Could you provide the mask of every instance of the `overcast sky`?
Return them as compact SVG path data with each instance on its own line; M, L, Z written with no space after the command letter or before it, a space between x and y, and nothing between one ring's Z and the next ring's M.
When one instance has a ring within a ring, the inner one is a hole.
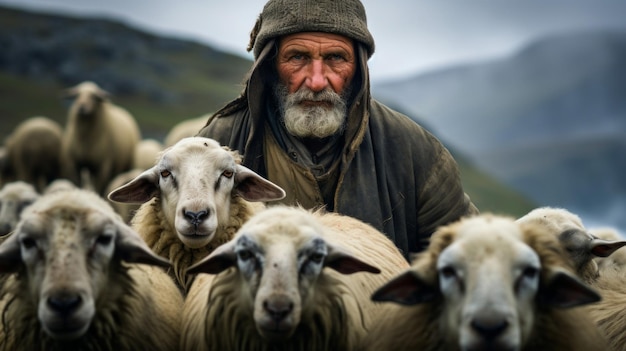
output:
M373 80L396 78L454 64L504 56L513 52L526 42L542 35L566 31L603 28L619 28L626 31L626 1L617 0L362 0L367 10L369 27L376 41L376 51L369 63ZM253 57L245 51L251 29L266 0L0 0L0 4L59 12L72 15L92 15L114 17L137 27L179 37L195 39L244 56Z

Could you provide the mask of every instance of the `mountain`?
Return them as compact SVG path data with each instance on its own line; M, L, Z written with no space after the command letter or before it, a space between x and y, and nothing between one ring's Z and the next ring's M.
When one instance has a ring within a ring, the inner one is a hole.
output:
M62 90L85 80L92 80L111 93L114 102L128 109L138 121L144 137L162 138L173 125L183 119L202 115L215 110L241 92L243 78L252 64L250 60L213 49L209 46L188 40L163 37L148 33L111 19L66 17L0 7L0 108L0 137L5 138L22 119L36 115L44 115L65 124L67 105L60 97ZM460 152L451 150L459 162L465 188L476 205L483 210L514 215L526 213L534 205L527 198L478 169Z
M0 7L0 114L3 120L0 130L0 136L6 136L20 120L33 115L46 114L51 118L64 123L67 103L60 98L62 90L86 80L94 81L112 94L115 102L130 109L146 131L156 135L182 119L198 116L215 110L241 92L242 78L250 67L252 60L216 50L208 46L192 41L153 35L114 20L95 18L75 18Z
M541 204L568 208L589 216L593 222L614 224L626 229L626 177L626 65L626 32L590 31L549 36L528 44L513 55L501 59L452 67L396 81L383 82L373 86L374 93L384 101L392 101L428 122L441 138L464 153L483 170Z

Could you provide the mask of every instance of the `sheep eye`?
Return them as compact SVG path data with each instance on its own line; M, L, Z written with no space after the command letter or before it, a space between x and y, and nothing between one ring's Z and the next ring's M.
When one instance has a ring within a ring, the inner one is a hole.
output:
M100 245L106 246L110 244L112 242L113 238L113 236L111 235L103 235L105 234L98 236L97 240L96 238L96 243Z
M238 252L238 258L242 261L246 261L252 258L253 257L252 253L248 250L243 250Z
M170 176L171 174L172 173L168 170L162 170L160 173L161 177L166 178Z
M532 267L528 267L524 269L522 273L522 276L526 278L531 279L535 278L538 274L539 272L537 268Z
M226 178L232 178L234 174L234 172L232 170L226 170L221 174Z
M26 249L31 249L35 247L36 247L36 242L34 239L30 238L22 238L21 241L21 245Z
M310 258L311 261L317 264L319 264L323 261L324 257L324 254L320 253L315 253L311 255Z
M440 275L445 278L452 278L456 277L456 273L454 269L455 268L449 267L451 266L447 266L440 269Z

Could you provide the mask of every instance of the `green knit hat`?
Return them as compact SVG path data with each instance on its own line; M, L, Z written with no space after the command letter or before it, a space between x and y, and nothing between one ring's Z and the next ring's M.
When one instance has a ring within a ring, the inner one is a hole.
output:
M365 10L360 0L269 0L264 7L250 35L250 42L247 49L249 51L254 50L254 57L258 57L261 51L270 39L300 32L327 32L342 35L364 44L367 49L369 58L374 52L375 47L374 40L367 27L367 22Z

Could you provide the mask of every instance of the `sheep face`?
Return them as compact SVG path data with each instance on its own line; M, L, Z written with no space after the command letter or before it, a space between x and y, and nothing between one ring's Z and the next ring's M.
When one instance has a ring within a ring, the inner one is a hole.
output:
M108 99L109 94L92 82L84 82L72 88L71 88L66 91L66 96L70 98L75 98L70 109L70 115L75 115L81 118L88 118L95 115L103 101Z
M526 345L532 333L538 306L566 308L597 301L600 296L560 267L544 267L544 259L525 240L530 229L519 225L513 219L488 215L468 218L440 229L432 236L428 251L415 260L410 270L393 279L375 292L371 298L375 301L391 301L406 305L425 303L441 304L440 325L443 340L448 343L447 348L466 350L520 350ZM550 249L544 248L551 254L560 257L556 238L551 236Z
M33 185L20 181L16 181L5 184L0 192L0 235L5 235L11 232L15 227L24 208L34 202L39 196Z
M356 258L345 250L330 243L324 237L325 229L311 217L296 209L270 208L257 215L244 225L233 240L219 247L211 255L189 268L188 273L197 273L202 272L216 274L230 267L236 267L250 309L249 313L255 324L259 334L266 339L274 342L288 339L295 331L304 316L311 314L316 307L313 302L317 284L323 277L323 268L328 267L345 274L363 271L378 273L378 269Z
M241 196L248 201L270 201L283 198L285 194L282 189L236 162L236 154L223 148L215 140L199 137L192 137L183 139L163 152L155 166L144 172L127 184L111 192L108 199L119 202L144 202L154 197L160 197L162 210L167 221L175 228L178 238L189 248L199 248L205 246L211 242L220 224L228 222L230 204L232 196Z
M536 253L528 246L522 242L520 230L512 224L487 228L475 227L466 228L458 234L457 240L442 252L437 262L440 290L446 302L444 324L444 329L452 332L451 339L458 340L462 350L490 349L503 350L514 350L519 348L520 342L528 336L533 322L533 304L539 285L540 260Z
M153 254L142 241L140 237L121 221L108 204L96 195L81 190L52 194L42 197L26 210L13 235L0 246L0 270L5 273L17 272L28 287L27 299L37 311L37 317L44 331L52 337L58 339L73 339L82 336L88 329L101 299L115 291L115 282L109 281L109 275L115 262L120 260L166 266L168 262Z

